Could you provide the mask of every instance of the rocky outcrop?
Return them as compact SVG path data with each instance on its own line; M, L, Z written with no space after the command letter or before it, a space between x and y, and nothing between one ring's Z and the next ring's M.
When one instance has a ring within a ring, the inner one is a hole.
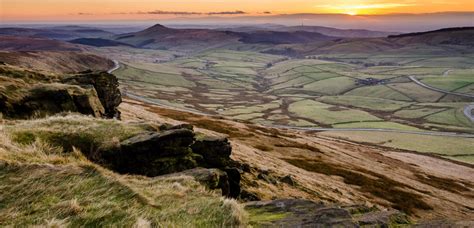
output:
M54 84L41 84L28 88L19 88L15 91L0 91L0 105L1 111L5 117L12 118L20 118L22 119L34 117L43 117L62 112L77 112L98 117L99 117L105 112L95 90L72 85Z
M118 107L122 101L118 80L114 75L104 72L97 73L89 72L88 73L75 75L62 80L63 83L72 84L78 85L86 88L92 86L96 90L100 100L105 110L104 116L107 118L120 118L120 113Z
M240 170L234 166L230 157L232 150L230 143L226 138L204 137L196 137L192 125L180 125L176 126L162 125L159 131L152 131L140 134L123 141L117 145L102 151L87 155L92 160L120 173L129 174L138 174L153 177L172 173L181 172L199 167L220 170L219 179L222 183L216 185L221 189L224 196L236 198L240 195ZM188 171L193 174L197 173L199 177L206 176L204 171L195 171Z
M193 151L194 152L201 155L205 159L200 163L205 167L218 167L223 168L229 165L230 161L230 157L232 150L232 148L227 138L212 137L204 136L197 139L195 143L191 146Z
M240 170L234 167L235 165L230 157L232 152L232 147L230 143L227 138L203 136L198 138L191 147L193 152L200 155L203 159L199 163L201 166L209 168L213 167L218 168L223 170L227 173L229 180L230 189L229 196L233 198L237 198L240 194L240 185L241 177Z
M217 169L196 168L181 172L164 175L160 176L159 178L177 177L182 176L191 176L197 181L204 185L210 189L221 189L222 195L226 196L230 196L230 188L227 173L221 170Z
M196 155L192 153L190 146L194 140L194 132L187 129L177 129L158 132L150 132L141 134L121 142L119 146L100 153L99 156L91 159L97 160L114 170L121 173L137 174L149 176L157 176L171 173L178 172L197 167Z
M116 77L107 73L97 73L89 72L66 77L55 75L46 75L39 73L35 73L8 66L0 66L0 111L3 116L7 118L20 118L43 117L63 112L77 112L82 114L91 115L95 117L120 118L120 112L116 109L121 102L121 96L118 86L118 81Z

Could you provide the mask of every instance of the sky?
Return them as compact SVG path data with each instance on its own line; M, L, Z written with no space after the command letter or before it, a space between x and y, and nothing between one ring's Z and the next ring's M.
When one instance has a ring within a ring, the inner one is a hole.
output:
M204 17L215 16L227 17L246 16L264 16L286 14L299 14L303 13L320 14L371 15L402 13L414 14L440 12L474 12L474 0L345 0L99 0L0 0L0 18L2 22L21 21L82 21L105 20L136 20Z

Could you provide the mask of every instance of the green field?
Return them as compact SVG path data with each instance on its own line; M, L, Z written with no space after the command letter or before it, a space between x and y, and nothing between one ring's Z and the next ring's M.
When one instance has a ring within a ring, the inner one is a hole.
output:
M442 156L450 159L457 160L469 163L474 164L474 138L463 138L440 136L417 135L411 134L404 134L385 132L363 132L351 131L341 132L325 132L320 134L329 136L338 137L357 141L366 142L391 147L414 151Z
M349 105L354 107L373 110L388 111L395 111L411 105L413 103L407 102L403 102L394 100L377 98L373 97L353 96L327 96L317 99L321 102L342 105Z
M268 46L240 44L202 51L186 52L159 50L154 51L129 48L104 48L97 51L105 51L121 62L121 68L114 72L120 80L122 89L165 106L222 116L227 118L273 126L279 125L301 127L351 129L390 129L401 133L391 132L344 131L322 133L357 141L375 143L380 145L434 154L455 160L472 163L474 159L474 139L406 134L402 132L429 132L436 131L474 134L474 124L463 114L463 109L474 100L467 97L452 95L422 87L411 80L408 76L414 76L423 83L436 88L459 93L474 94L474 55L462 54L451 51L445 52L438 47L422 46L414 48L405 47L400 49L372 55L352 53L342 54L325 54L303 58L293 58L286 56L260 53Z
M342 108L318 102L310 100L304 100L292 103L289 108L289 111L303 117L312 119L318 122L323 124L330 125L338 123L355 122L363 122L376 121L381 120L367 112L354 109Z
M159 50L155 53L148 50L133 49L129 54L140 57L137 61L124 50L106 49L113 53L121 53L122 67L114 73L120 78L123 89L147 98L159 100L163 104L231 118L269 125L283 125L313 127L356 128L377 128L420 131L448 131L474 133L474 124L463 115L463 107L474 100L427 89L420 86L411 81L407 76L414 75L421 81L436 88L463 93L472 93L474 89L474 69L468 64L474 56L457 54L452 56L440 56L436 54L440 49L424 46L417 50L413 50L406 48L377 55L349 54L335 54L321 55L310 58L291 58L279 55L264 54L255 50L262 50L263 46L232 46L192 53L183 53ZM375 80L374 84L364 84L367 79ZM158 58L169 60L153 61Z
M120 79L123 80L141 82L149 84L153 84L165 86L190 87L196 86L192 81L187 80L179 74L173 73L156 72L148 69L144 69L130 66L129 65L125 65L116 72L117 75L120 75Z

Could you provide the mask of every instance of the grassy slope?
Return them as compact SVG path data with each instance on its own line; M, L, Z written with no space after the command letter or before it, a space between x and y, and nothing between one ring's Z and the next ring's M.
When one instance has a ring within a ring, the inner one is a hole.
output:
M102 142L101 138L114 140L114 137L124 136L140 129L135 126L128 127L126 124L111 120L97 120L80 116L70 116L68 117L53 117L41 120L23 121L0 126L0 188L2 193L0 199L0 226L14 225L19 226L45 225L96 226L139 226L216 227L236 225L244 222L244 212L235 201L221 198L218 192L210 192L189 176L184 176L165 178L152 178L118 175L89 162L76 148L71 151L58 146L53 146L45 141L52 137L40 137L46 135L61 135L79 127L75 132L89 132L81 139ZM14 133L32 131L36 139L32 141L13 137ZM106 133L120 132L114 136Z
M251 171L243 173L242 188L266 200L277 198L301 198L333 203L354 204L368 202L386 207L393 207L409 213L413 212L424 219L437 218L468 218L464 206L473 201L469 190L464 189L459 191L453 188L463 183L470 189L474 186L470 178L473 173L469 165L459 165L447 160L442 160L434 156L425 156L420 153L393 149L365 143L357 143L324 136L326 133L306 133L287 130L287 131L234 122L225 119L202 116L142 104L145 109L137 108L141 104L133 102L133 107L125 102L122 111L127 118L163 118L167 117L176 120L190 123L197 127L197 131L202 131L208 134L224 134L228 136L233 146L233 159L249 165ZM460 139L455 143L460 151L468 147L470 139ZM289 174L298 184L291 185L278 181ZM434 209L426 209L422 204L412 203L420 199ZM263 172L267 173L265 178L256 177ZM445 147L452 145L443 141ZM430 175L429 179L422 175ZM299 161L293 164L294 159ZM406 136L413 138L412 134Z

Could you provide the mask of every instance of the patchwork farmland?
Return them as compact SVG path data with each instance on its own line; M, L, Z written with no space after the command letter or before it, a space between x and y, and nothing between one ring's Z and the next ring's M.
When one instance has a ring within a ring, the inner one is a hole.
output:
M381 128L420 131L447 131L472 133L474 124L463 114L463 108L473 100L469 97L457 96L424 88L411 81L408 76L414 76L425 84L448 91L471 94L474 87L473 69L467 63L473 60L473 55L460 55L448 57L434 55L410 56L410 61L401 53L397 54L365 57L351 55L350 59L343 55L311 56L305 58L292 58L253 51L240 51L227 48L189 55L177 53L176 58L157 63L153 62L154 58L167 58L169 54L165 51L157 57L157 51L148 56L148 63L138 62L127 56L121 58L121 68L114 73L122 80L123 89L129 93L160 101L172 106L214 115L220 115L234 119L267 125L279 125L305 127L346 128ZM140 54L141 58L147 58L145 52Z

